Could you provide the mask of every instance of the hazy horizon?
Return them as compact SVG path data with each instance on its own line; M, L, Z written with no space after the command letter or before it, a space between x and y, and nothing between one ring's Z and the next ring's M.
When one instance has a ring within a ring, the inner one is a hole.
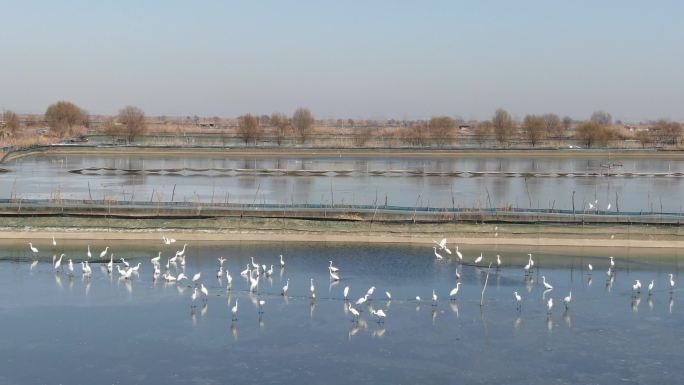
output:
M418 3L406 1L277 1L243 2L121 1L114 4L95 4L86 1L50 2L5 1L0 32L4 44L0 70L0 109L11 109L20 113L43 113L48 104L67 99L94 114L114 114L124 105L137 105L149 115L185 116L189 115L234 117L249 112L261 115L276 111L290 113L300 106L308 106L317 118L391 119L418 119L438 115L459 116L467 120L490 118L496 108L504 108L520 119L524 114L552 112L578 119L588 118L594 110L604 110L623 121L641 121L662 118L684 120L684 48L683 3L676 1L643 2L610 0L599 2L584 0L563 3L543 1L435 1Z

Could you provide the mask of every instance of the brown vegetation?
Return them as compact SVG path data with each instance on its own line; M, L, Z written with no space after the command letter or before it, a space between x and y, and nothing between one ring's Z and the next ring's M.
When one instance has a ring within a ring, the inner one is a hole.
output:
M598 122L598 121L591 120L582 123L578 126L575 135L575 139L587 147L591 147L597 145L602 146L606 146L613 137L615 132L609 127Z
M527 115L524 119L522 127L523 132L526 138L533 147L534 147L544 138L545 134L546 121L545 121L544 117L536 115Z
M441 147L449 144L453 141L454 137L454 133L453 132L456 124L453 118L445 116L440 116L431 118L428 124L429 134L432 142Z
M13 135L11 136L15 136L19 133L20 125L20 120L18 115L14 112L10 110L4 111L4 113L2 118L8 131Z
M83 110L71 102L65 101L58 101L58 102L49 106L46 111L45 115L45 119L50 127L51 127L55 135L62 137L73 134L74 126L83 124L86 115Z
M275 140L278 145L282 145L288 134L291 126L289 117L287 115L280 113L273 113L270 118L270 122L274 129L274 136Z
M119 112L118 120L121 125L122 130L121 132L129 143L134 141L136 137L143 135L146 130L145 114L140 108L132 106L127 106L122 109Z
M499 143L503 145L504 144L510 145L510 140L514 132L514 128L513 121L509 113L505 110L500 108L496 110L494 117L492 119L493 130L496 138Z
M238 120L238 134L246 144L256 142L262 135L260 123L258 118L250 114L242 115Z
M314 125L315 121L313 115L308 109L304 108L298 108L293 115L291 123L301 143L306 142L313 130Z

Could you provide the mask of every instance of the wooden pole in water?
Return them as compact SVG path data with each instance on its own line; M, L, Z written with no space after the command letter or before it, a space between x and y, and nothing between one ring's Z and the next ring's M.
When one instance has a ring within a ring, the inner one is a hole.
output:
M175 183L172 191L171 203L172 202L174 201L175 193L176 185Z

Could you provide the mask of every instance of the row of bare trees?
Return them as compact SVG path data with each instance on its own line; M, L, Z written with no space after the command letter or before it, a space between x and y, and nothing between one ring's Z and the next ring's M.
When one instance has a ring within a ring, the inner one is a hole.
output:
M279 146L292 134L302 143L306 142L311 136L314 130L315 119L312 113L307 108L298 108L291 117L281 113L274 113L269 117L260 117L250 114L242 115L238 120L238 125L237 134L246 143L254 143L263 138L266 134L266 129L270 127L273 133L273 137Z

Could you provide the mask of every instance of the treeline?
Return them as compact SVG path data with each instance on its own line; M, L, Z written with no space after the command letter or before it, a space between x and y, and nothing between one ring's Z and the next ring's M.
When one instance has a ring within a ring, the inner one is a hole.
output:
M257 144L265 141L281 145L294 141L305 143L321 135L329 137L350 137L354 146L366 146L375 139L390 140L401 145L413 146L448 147L465 141L476 142L482 147L489 146L507 147L523 144L531 147L560 145L562 141L569 141L583 147L606 147L617 141L630 140L639 143L642 147L659 146L681 147L682 127L680 123L665 119L634 127L627 126L618 121L614 124L611 114L603 111L596 111L585 121L575 121L569 117L561 117L553 113L537 115L529 114L520 119L514 119L506 109L497 109L489 120L474 122L466 122L446 116L436 116L427 120L409 121L390 120L384 123L338 119L331 127L328 121L317 121L309 108L299 107L291 116L281 113L260 116L249 113L239 117L232 127L235 135L247 144ZM43 120L51 129L50 135L59 138L83 134L91 125L88 113L73 103L66 101L59 101L47 107ZM117 116L105 118L97 124L99 131L130 143L148 132L149 123L142 108L127 106L120 110ZM23 122L19 115L11 111L5 111L2 115L2 127L4 136L20 136L26 127L36 125L27 119ZM218 124L222 119L215 117L213 127L222 132ZM196 116L192 121L197 126L201 118ZM164 123L168 120L164 117L159 119Z
M57 138L81 135L91 126L88 112L70 101L59 101L48 106L44 115L44 122L50 129L50 135ZM122 138L129 142L146 133L147 125L144 111L138 107L126 106L120 110L118 116L108 118L104 123L104 132L109 135ZM6 132L5 136L18 137L26 133L31 135L35 134L25 132L27 128L35 126L37 122L25 120L23 123L15 112L8 110L3 113L2 118L3 125Z

